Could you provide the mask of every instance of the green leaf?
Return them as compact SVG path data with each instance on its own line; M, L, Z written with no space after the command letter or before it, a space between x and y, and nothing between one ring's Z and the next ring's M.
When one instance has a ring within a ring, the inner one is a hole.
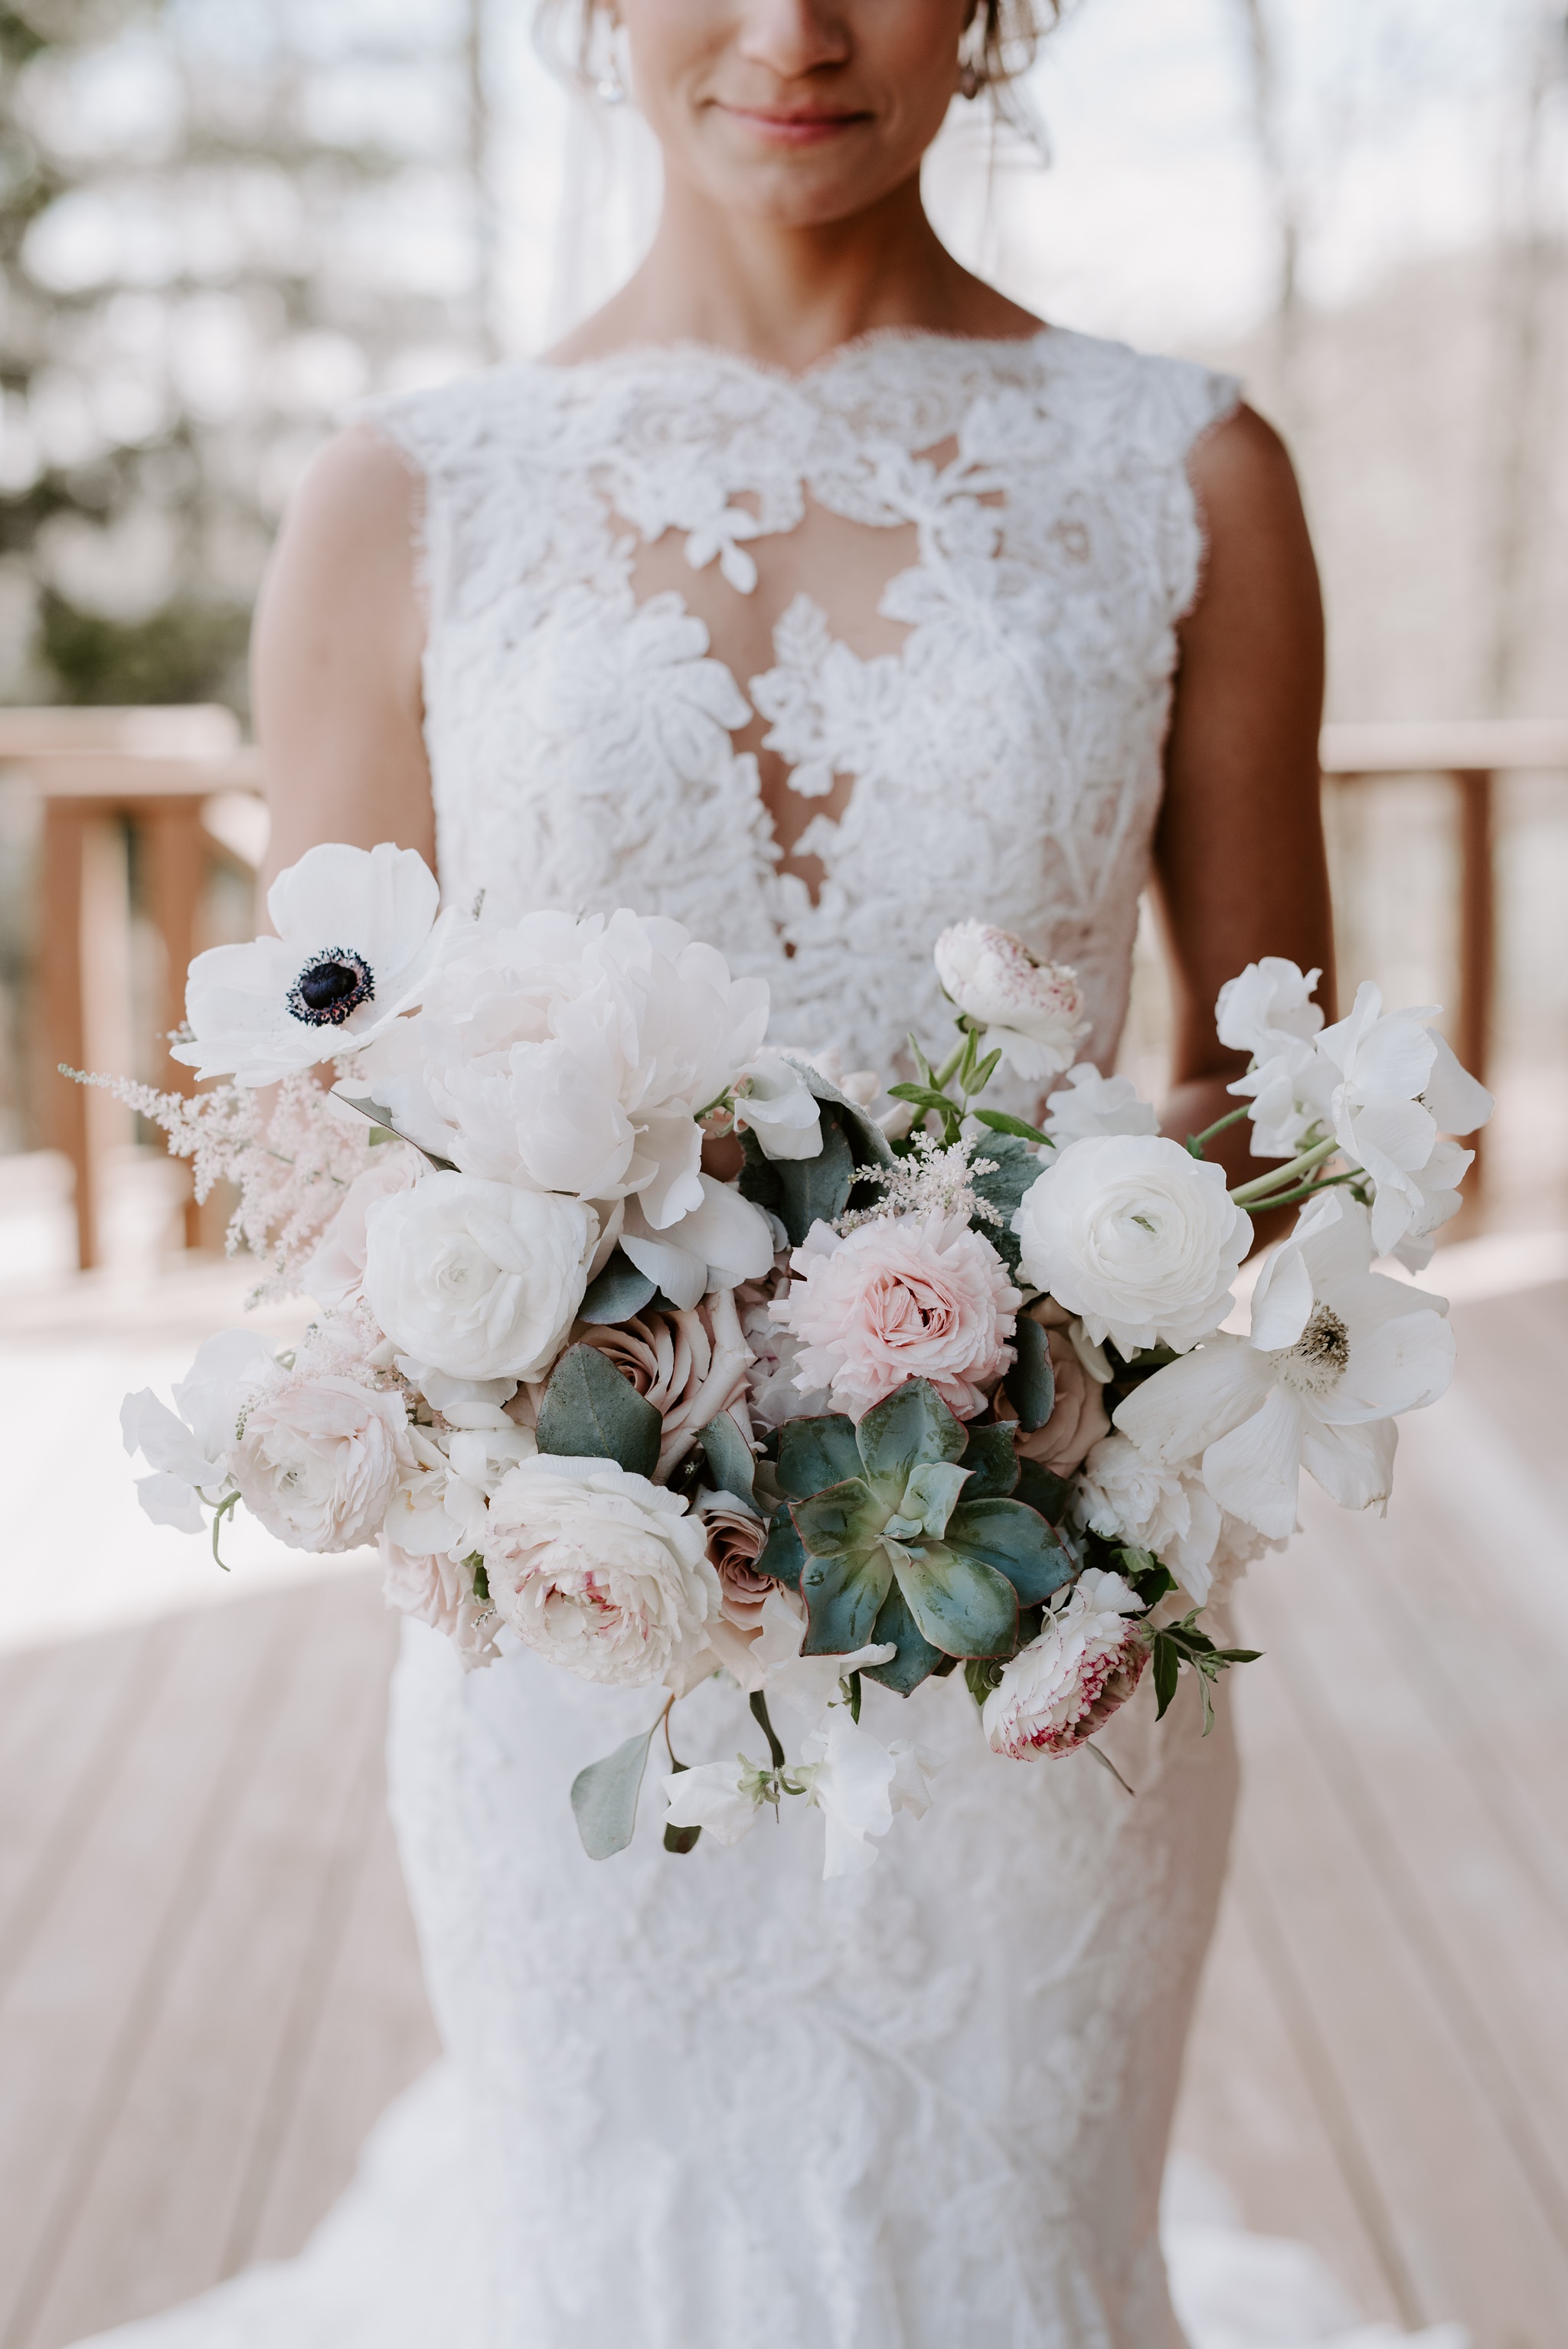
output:
M858 1449L867 1475L904 1482L914 1466L923 1462L959 1460L966 1446L967 1433L928 1381L913 1379L861 1419L856 1432Z
M944 1092L934 1087L903 1082L887 1088L891 1097L923 1109L935 1111L942 1114L957 1113L958 1104Z
M758 1690L751 1692L748 1701L750 1711L763 1731L767 1741L773 1768L779 1772L785 1767L786 1753L771 1721L764 1692Z
M754 1500L755 1456L730 1415L722 1413L700 1430L696 1440L703 1451L715 1488L750 1502Z
M1157 1719L1162 1718L1175 1696L1180 1672L1180 1655L1177 1648L1166 1631L1155 1632L1152 1648L1152 1677L1157 1698Z
M753 1130L748 1128L741 1137L744 1162L737 1184L741 1195L754 1205L782 1216L781 1187L775 1164L766 1157Z
M885 1527L891 1537L907 1541L923 1537L941 1537L968 1479L968 1471L953 1462L924 1462L912 1470L895 1516Z
M1000 1226L984 1225L983 1235L1015 1274L1019 1269L1020 1244L1011 1230L1011 1222L1025 1195L1042 1172L1039 1162L1028 1150L1024 1140L1010 1134L1000 1134L995 1142L984 1144L982 1155L995 1163L995 1172L973 1177L975 1194L996 1209L1003 1220ZM986 1121L999 1113L976 1111L974 1114Z
M802 1568L799 1588L808 1607L809 1623L802 1655L848 1654L870 1643L872 1630L892 1578L892 1560L880 1540L874 1549L847 1550L836 1556L810 1556ZM809 1503L794 1505L798 1510L815 1506Z
M994 1567L945 1543L930 1543L900 1554L893 1572L920 1632L932 1646L958 1657L1007 1657L1016 1651L1019 1599L1012 1582ZM984 1506L1006 1507L1014 1505L1000 1503Z
M861 1462L852 1421L841 1414L831 1414L788 1421L779 1433L777 1475L780 1490L793 1499L805 1499L832 1485L861 1475Z
M755 1572L770 1578L790 1589L798 1589L806 1553L788 1507L780 1507L773 1518L767 1541L756 1563Z
M1003 1667L999 1662L991 1660L974 1659L965 1661L964 1668L966 1685L977 1707L983 1707L987 1698L1000 1683Z
M563 1456L612 1458L627 1471L651 1477L658 1463L663 1424L659 1412L639 1394L598 1349L580 1343L568 1349L552 1371L539 1412L537 1433L540 1451Z
M1034 1462L1020 1459L1016 1496L1035 1509L1054 1526L1059 1526L1065 1520L1072 1499L1073 1488L1071 1481L1056 1475Z
M392 1121L392 1112L370 1098L351 1096L335 1090L333 1096L368 1120L380 1133L406 1142L410 1139L399 1133ZM454 1163L409 1142L436 1171L456 1171Z
M578 1312L583 1322L604 1325L622 1323L643 1310L656 1293L656 1283L634 1266L620 1248L616 1247L595 1279L589 1285Z
M1001 1048L995 1049L975 1067L969 1081L968 1091L971 1096L977 1095L986 1088L1002 1059Z
M686 1855L695 1848L702 1832L701 1826L679 1826L670 1824L664 1829L664 1846L667 1851L679 1855ZM672 1758L673 1774L678 1775L686 1771L689 1766Z
M1006 1498L961 1503L949 1518L945 1538L949 1547L979 1559L1006 1577L1024 1605L1038 1605L1074 1577L1074 1562L1043 1516L1021 1502Z
M865 1108L851 1101L813 1068L793 1061L818 1103L830 1109L845 1133L857 1166L892 1164L892 1151L883 1132Z
M647 1730L628 1739L611 1754L580 1771L572 1786L571 1802L584 1850L593 1859L604 1859L625 1848L632 1840L640 1791L651 1741L659 1725L657 1719Z
M873 1548L880 1540L886 1513L862 1480L851 1478L791 1506L790 1513L806 1550L815 1557L839 1557Z
M1050 1417L1055 1405L1055 1379L1047 1330L1026 1312L1016 1319L1014 1340L1017 1359L1006 1374L1005 1383L1025 1432L1030 1434L1045 1425Z
M898 1652L886 1665L862 1667L865 1674L903 1695L908 1695L944 1661L944 1653L923 1638L895 1580L891 1586L874 1624L872 1638L876 1644L893 1643Z
M1016 1137L1033 1143L1053 1147L1051 1138L1041 1130L1009 1113L993 1109L975 1106L969 1113L995 1133ZM1037 1162L1033 1162L1037 1174L1040 1171Z
M798 1246L805 1239L814 1222L832 1224L844 1213L853 1184L855 1160L840 1123L823 1117L823 1146L818 1156L810 1160L777 1162L773 1168L778 1194L776 1207L792 1244Z
M1009 1423L970 1428L961 1464L970 1472L971 1480L965 1494L967 1502L1012 1495L1019 1482L1019 1464Z

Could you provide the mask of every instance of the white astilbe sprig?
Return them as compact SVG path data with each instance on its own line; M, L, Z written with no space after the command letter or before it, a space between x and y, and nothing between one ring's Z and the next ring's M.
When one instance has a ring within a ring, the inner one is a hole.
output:
M841 1237L870 1222L905 1215L954 1216L1001 1227L1005 1219L994 1205L975 1193L976 1178L997 1171L997 1161L970 1156L975 1144L965 1139L944 1147L930 1133L919 1132L913 1136L910 1153L888 1166L865 1166L857 1170L856 1180L881 1185L886 1197L875 1206L845 1213L832 1227Z
M77 1081L100 1087L165 1132L170 1154L191 1162L194 1197L203 1202L221 1180L234 1183L241 1195L225 1234L227 1254L248 1250L264 1270L248 1303L298 1293L302 1272L347 1187L372 1162L371 1127L346 1121L309 1071L283 1078L270 1103L254 1089L225 1081L192 1095L164 1092L129 1079L79 1073Z

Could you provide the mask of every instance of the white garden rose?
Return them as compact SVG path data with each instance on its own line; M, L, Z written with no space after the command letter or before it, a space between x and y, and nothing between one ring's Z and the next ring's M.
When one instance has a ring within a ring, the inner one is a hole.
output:
M550 1661L586 1681L625 1686L685 1682L685 1667L707 1648L708 1629L721 1612L720 1580L707 1554L707 1530L680 1497L606 1459L541 1454L521 1463L505 1476L492 1499L484 1554L491 1601L525 1643Z
M602 1201L638 1195L648 1224L657 1231L703 1205L697 1115L719 1099L760 1048L768 1019L769 990L761 979L734 979L722 956L672 922L620 910L609 918L544 910L507 927L479 926L461 937L417 1021L403 1023L366 1056L366 1081L403 1134L471 1174Z
M399 1478L413 1464L404 1402L396 1391L376 1390L338 1373L303 1374L269 1387L252 1402L229 1465L243 1503L250 1513L289 1547L316 1554L334 1554L356 1547L375 1537Z
M1045 962L1012 934L975 920L950 926L940 936L934 952L938 976L944 991L964 1013L985 1029L985 1049L1001 1048L1004 1062L1022 1079L1041 1081L1068 1068L1090 1025L1081 985L1072 968Z
M1218 1326L1233 1304L1230 1285L1252 1242L1251 1220L1229 1197L1222 1168L1196 1160L1179 1143L1160 1135L1090 1136L1058 1152L1026 1194L1011 1226L1020 1239L1023 1272L1028 1280L1081 1319L1095 1344L1110 1338L1125 1357L1159 1343L1184 1352Z
M366 1300L379 1325L401 1353L460 1380L534 1379L542 1376L560 1350L583 1299L599 1230L598 1215L583 1202L439 1171L407 1190L373 1202L366 1212Z

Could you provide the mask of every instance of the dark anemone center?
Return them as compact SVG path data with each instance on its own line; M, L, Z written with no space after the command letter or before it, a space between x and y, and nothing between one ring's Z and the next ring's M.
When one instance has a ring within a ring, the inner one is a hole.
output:
M349 950L333 949L324 952L303 969L288 993L285 1003L292 1016L309 1025L335 1025L344 1023L361 1004L374 999L374 980L369 967L360 956Z

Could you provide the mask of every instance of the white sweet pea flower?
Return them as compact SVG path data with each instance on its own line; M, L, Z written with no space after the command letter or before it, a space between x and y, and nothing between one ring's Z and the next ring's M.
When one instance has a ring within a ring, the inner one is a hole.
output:
M1390 1485L1398 1413L1430 1403L1444 1392L1451 1375L1455 1346L1441 1300L1371 1272L1372 1238L1367 1212L1339 1189L1314 1200L1301 1214L1294 1237L1267 1263L1253 1296L1252 1331L1247 1338L1219 1335L1145 1381L1117 1409L1115 1423L1142 1452L1173 1464L1202 1456L1202 1481L1222 1507L1274 1539L1295 1530L1299 1472L1303 1465L1343 1506L1363 1508L1386 1501Z
M893 1816L892 1789L901 1766L889 1749L851 1720L847 1708L835 1708L824 1730L814 1733L803 1744L801 1771L809 1801L823 1813L826 1827L823 1879L862 1873L875 1864L878 1851L871 1839L887 1833Z
M778 1646L769 1651L765 1645L759 1649L759 1660L771 1666L765 1684L770 1703L777 1698L805 1730L815 1731L831 1709L842 1702L842 1685L857 1670L891 1661L896 1653L896 1643L873 1643L847 1655L805 1656L799 1653L800 1633L798 1617L793 1623L793 1644L789 1644L780 1617Z
M417 1020L386 1037L366 1056L366 1081L401 1133L470 1174L603 1203L636 1194L648 1226L659 1232L702 1206L699 1115L722 1097L760 1049L768 1020L769 991L761 979L734 979L723 957L672 922L620 910L609 918L540 911L508 927L477 927L465 935Z
M774 1801L774 1773L742 1754L732 1760L693 1765L666 1778L663 1786L667 1807L667 1824L677 1828L701 1828L726 1848L737 1845L756 1823L762 1808Z
M277 935L204 951L190 964L185 1008L192 1037L171 1047L172 1056L204 1078L232 1073L242 1085L262 1086L373 1040L420 999L438 967L449 924L438 919L438 890L434 877L418 854L384 842L369 852L333 843L317 845L274 880L266 904Z
M773 1269L774 1235L767 1216L733 1186L702 1173L696 1176L697 1205L659 1229L652 1226L638 1197L627 1200L620 1244L626 1256L678 1309L693 1309L711 1289L731 1289L747 1281L761 1279Z
M950 926L939 937L934 954L943 989L963 1012L985 1030L985 1049L1000 1048L1005 1064L1022 1079L1041 1081L1070 1067L1075 1050L1092 1025L1076 971L1045 962L1012 934L975 920Z
M386 1537L401 1550L414 1557L468 1556L482 1548L488 1527L488 1504L511 1469L538 1453L534 1432L516 1425L497 1409L494 1423L473 1428L408 1428L413 1462L391 1496L383 1519Z
M1132 1081L1125 1076L1104 1077L1092 1063L1078 1063L1068 1071L1067 1086L1048 1095L1044 1130L1059 1144L1102 1134L1156 1134L1160 1129L1156 1109L1140 1099Z
M1408 1233L1423 1237L1455 1211L1444 1195L1452 1194L1460 1173L1451 1146L1443 1149L1441 1135L1473 1132L1491 1115L1493 1097L1462 1069L1445 1040L1429 1030L1440 1009L1432 1005L1384 1014L1381 991L1374 982L1364 982L1347 1018L1322 1033L1318 1048L1339 1077L1329 1103L1334 1133L1343 1151L1366 1169L1376 1185L1371 1237L1377 1254L1388 1254Z
M239 1442L246 1406L279 1372L271 1349L254 1331L231 1329L204 1341L184 1380L173 1386L174 1412L146 1388L126 1396L119 1414L124 1449L132 1457L139 1450L153 1474L135 1480L140 1505L153 1522L194 1534L205 1529L201 1503L215 1506L231 1488L230 1458Z
M1283 957L1265 957L1222 986L1216 1005L1216 1028L1220 1042L1233 1050L1244 1050L1261 1061L1275 1050L1282 1037L1309 1041L1323 1027L1324 1013L1311 999L1321 977L1320 968L1304 973L1298 966Z
M364 1295L381 1329L401 1351L460 1381L542 1377L559 1351L582 1301L599 1230L595 1211L583 1202L451 1173L431 1173L411 1189L373 1201L367 1210Z
M817 1102L799 1067L775 1050L759 1055L739 1072L733 1086L737 1131L752 1130L765 1156L770 1160L806 1160L819 1155L822 1145L820 1116Z
M1021 1241L1022 1269L1026 1279L1081 1320L1096 1346L1109 1338L1125 1356L1161 1343L1184 1351L1222 1322L1232 1303L1230 1284L1251 1243L1252 1223L1229 1197L1222 1168L1195 1160L1179 1143L1159 1135L1094 1135L1058 1150L1023 1198L1011 1226Z
M1141 1449L1125 1434L1111 1433L1093 1447L1085 1460L1074 1503L1078 1519L1102 1537L1151 1552L1176 1575L1198 1607L1205 1603L1210 1590L1212 1564L1221 1534L1222 1512L1193 1463L1173 1465Z
M1321 1040L1277 1031L1265 1040L1265 1049L1251 1071L1227 1086L1228 1092L1251 1100L1252 1154L1259 1157L1294 1157L1329 1133L1336 1071L1320 1049Z

